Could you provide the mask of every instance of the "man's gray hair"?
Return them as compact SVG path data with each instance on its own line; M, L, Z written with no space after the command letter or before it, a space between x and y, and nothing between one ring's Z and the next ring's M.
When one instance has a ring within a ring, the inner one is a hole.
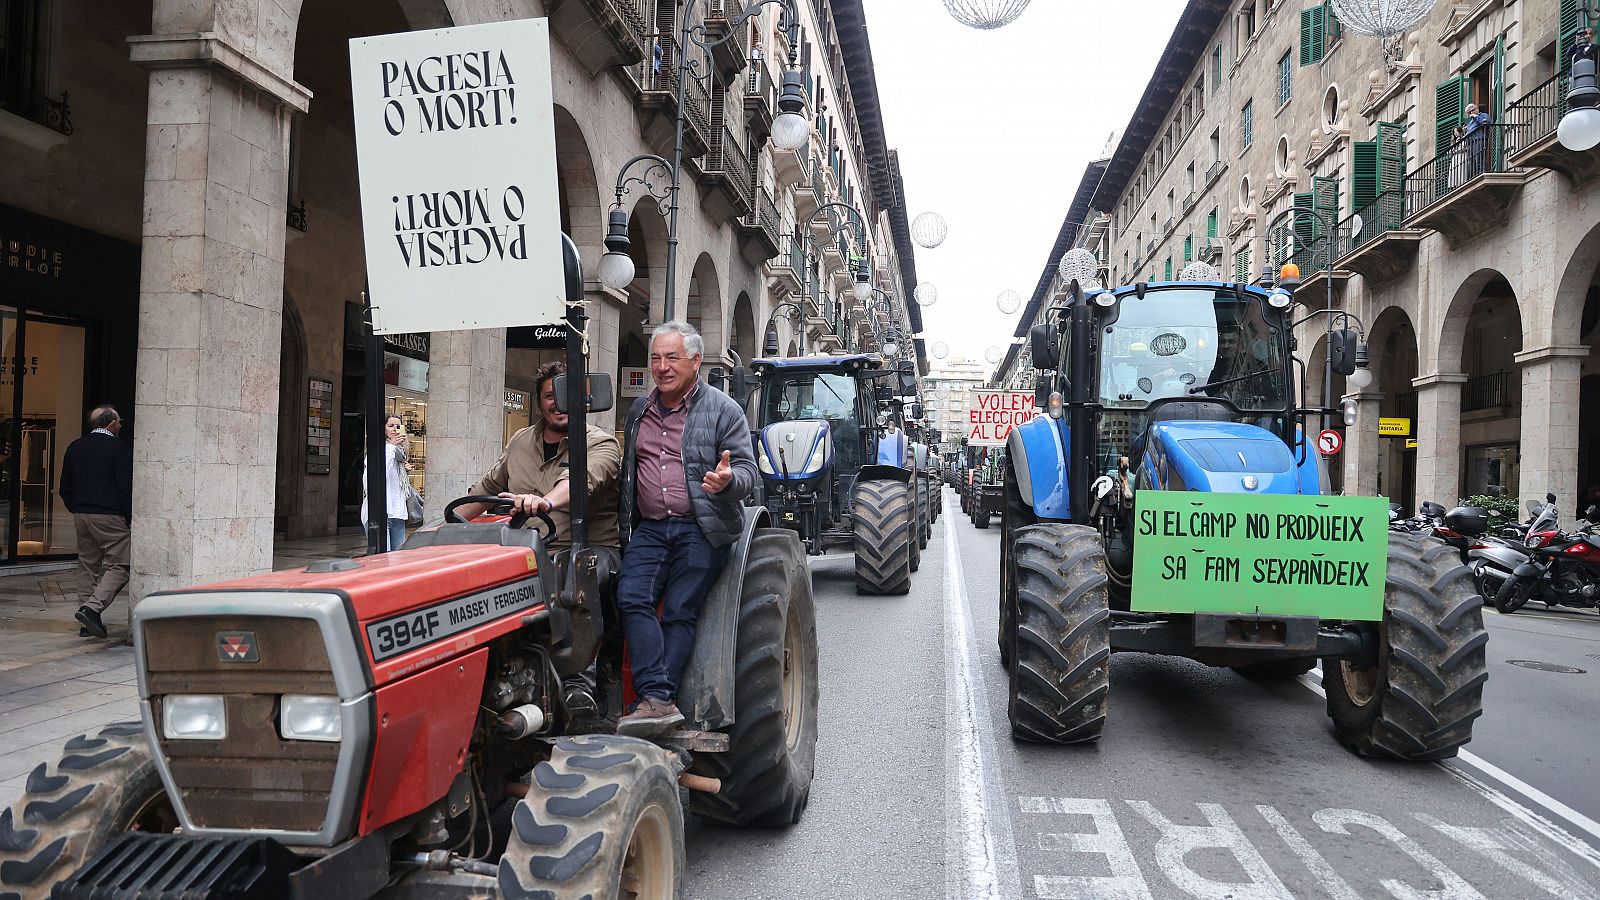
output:
M704 342L700 333L692 324L679 320L671 320L663 323L655 327L651 333L651 347L656 338L664 334L674 333L682 336L686 350L693 355L704 356Z

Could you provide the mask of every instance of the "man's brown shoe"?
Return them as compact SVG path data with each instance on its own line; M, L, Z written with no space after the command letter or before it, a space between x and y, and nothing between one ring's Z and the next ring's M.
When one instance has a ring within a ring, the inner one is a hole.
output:
M674 702L647 696L639 701L632 712L620 719L617 724L617 733L624 736L649 737L664 734L683 721L684 717Z

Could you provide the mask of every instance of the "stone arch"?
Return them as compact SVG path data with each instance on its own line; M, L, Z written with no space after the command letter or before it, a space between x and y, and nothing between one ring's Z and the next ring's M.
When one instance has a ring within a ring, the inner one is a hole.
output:
M629 216L629 254L635 264L635 279L627 290L631 303L637 303L648 310L648 319L655 323L664 319L664 302L666 290L666 262L668 250L668 225L653 196L634 199Z
M789 358L797 357L799 354L799 349L797 341L791 340L789 343L785 356Z
M725 317L724 306L716 266L709 253L702 253L697 258L690 275L688 288L678 306L677 315L700 330L705 342L705 356L707 361L723 359L727 345L724 325Z
M1517 293L1504 274L1494 268L1484 268L1471 273L1462 280L1454 292L1439 322L1433 371L1447 373L1464 371L1464 353L1469 321L1476 304L1489 295L1508 295L1515 305ZM1519 335L1524 329L1518 312Z
M741 361L747 363L759 353L758 338L751 298L747 292L740 291L733 308L728 341L729 348L738 354Z
M1594 294L1595 283L1600 280L1600 225L1595 225L1576 245L1559 276L1550 316L1550 332L1548 336L1540 333L1539 322L1524 330L1533 332L1525 336L1531 345L1594 344L1594 308L1600 301ZM1582 327L1590 324L1590 333L1585 334Z
M297 303L287 291L282 298L279 376L279 398L274 503L274 533L280 533L290 540L307 536L303 521L304 510L302 504L306 459L305 445L309 356L306 327Z
M596 169L590 145L578 120L565 107L554 105L554 121L559 197L561 208L561 227L576 243L591 272L595 271L602 250L605 224Z
M1414 438L1422 427L1437 428L1437 422L1420 423L1416 389L1412 386L1419 373L1419 343L1416 329L1407 311L1398 306L1388 306L1373 319L1368 335L1369 353L1374 379L1368 390L1379 394L1376 413L1379 417L1411 419ZM1377 490L1407 510L1415 510L1419 499L1416 494L1417 474L1417 452L1404 438L1379 438L1375 457L1378 467ZM1367 423L1367 434L1376 434L1376 423Z

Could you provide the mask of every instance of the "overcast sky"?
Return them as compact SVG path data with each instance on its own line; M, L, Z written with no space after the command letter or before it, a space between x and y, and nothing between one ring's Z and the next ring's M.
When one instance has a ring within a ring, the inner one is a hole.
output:
M930 361L935 342L947 342L951 355L983 360L986 348L1008 346L1018 315L1000 315L994 300L1006 288L1030 298L1086 164L1100 157L1112 132L1125 126L1184 5L1183 0L1034 0L1015 23L994 31L971 30L951 19L940 0L864 0L888 145L899 151L909 218L931 209L948 221L949 238L936 249L915 248L918 278L938 286L938 300L923 312Z

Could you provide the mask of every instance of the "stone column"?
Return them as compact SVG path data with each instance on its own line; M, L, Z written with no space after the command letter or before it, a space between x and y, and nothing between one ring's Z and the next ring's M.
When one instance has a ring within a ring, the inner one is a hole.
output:
M1344 399L1354 399L1357 405L1357 424L1345 429L1345 443L1342 452L1343 483L1342 492L1348 496L1376 496L1378 492L1378 473L1385 448L1383 441L1378 435L1378 423L1382 393L1377 391L1362 391L1344 395Z
M1433 500L1449 507L1461 496L1460 448L1460 426L1462 386L1468 379L1463 373L1434 373L1421 376L1411 382L1418 392L1417 415L1413 426L1417 437L1416 494L1417 500Z
M135 412L136 429L131 597L137 599L155 590L269 572L272 553L289 115L307 108L310 94L210 34L132 38L132 60L150 67Z
M1556 494L1558 507L1570 519L1579 513L1576 502L1579 425L1579 396L1582 362L1589 350L1581 346L1549 346L1515 353L1514 359L1521 367L1522 384L1519 461L1519 505L1532 497L1542 503L1547 492Z
M609 374L615 383L618 375L622 307L626 304L625 295L607 288L597 280L585 284L589 320L586 327L589 337L589 351L586 363L591 372ZM591 414L590 424L612 431L622 412L618 408L627 409L624 404L631 401L618 396L612 410ZM613 383L614 392L620 393L621 385Z
M430 338L425 499L427 519L437 518L450 501L467 493L503 450L506 331L502 328L433 332Z

